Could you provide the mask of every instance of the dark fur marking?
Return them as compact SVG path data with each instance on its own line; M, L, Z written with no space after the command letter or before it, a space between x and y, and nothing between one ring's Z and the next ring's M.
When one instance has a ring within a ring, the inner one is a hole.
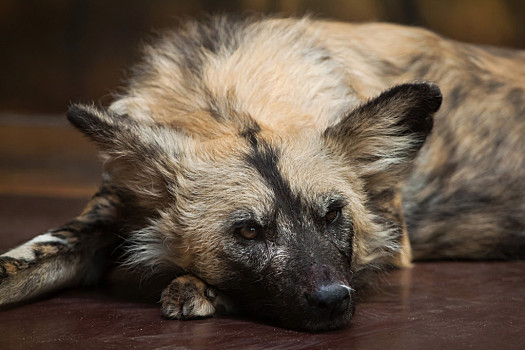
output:
M51 235L55 236L57 233L60 234L60 232L68 232L74 235L75 236L77 236L81 234L81 230L71 226L71 223L70 223L50 231L48 231Z
M261 130L260 126L256 123L252 126L242 131L241 130L240 136L246 139L250 144L252 148L252 149L256 149L258 145L257 135L259 134Z
M498 57L503 58L514 60L521 55L523 58L524 54L519 51L511 49L486 45L479 45L479 47L491 54Z
M171 166L162 147L159 147L159 143L154 141L137 142L137 135L146 131L154 136L172 134L174 130L160 124L148 126L140 125L137 121L133 120L127 115L120 115L107 111L99 110L94 112L88 108L76 105L72 105L69 109L67 113L68 120L78 129L95 142L101 149L111 153L118 152L126 148L126 156L121 160L130 159L133 161L141 161L146 163L152 160L156 160L154 166L163 166L169 170ZM179 155L175 152L168 156L176 159ZM170 177L164 177L163 180L168 181ZM119 159L118 156L112 159Z
M400 68L399 68L394 64L387 60L378 60L376 61L380 69L380 70L383 75L387 75L396 76L400 74Z
M332 59L332 57L328 54L326 54L318 58L318 62L321 63Z
M161 42L168 50L157 52L157 55L161 55L165 58L173 62L182 69L183 74L187 75L186 83L191 84L200 81L194 77L199 77L202 71L204 60L202 53L202 48L212 54L216 54L221 51L231 54L241 43L243 36L238 34L256 20L256 18L239 15L227 15L229 16L211 17L211 16L199 22L191 21L184 23L178 31L173 33ZM143 62L144 71L148 71L148 62ZM140 74L141 70L140 66L136 73Z
M4 278L9 276L10 274L6 266L10 265L15 268L14 269L18 271L26 268L31 265L31 262L24 259L18 259L6 256L1 256L0 259L0 278Z
M210 98L209 100L208 98L208 107L206 110L216 121L223 122L225 118L224 117L219 111L218 107L216 105L214 100Z
M374 203L384 203L391 202L393 199L396 193L395 193L394 189L387 189L377 193L370 193L369 196L368 201Z
M121 200L120 196L117 195L117 189L111 186L104 186L100 188L100 189L92 198L92 199L99 198L103 198L108 203L108 207L117 207Z
M104 186L100 188L100 189L93 197L93 198L98 197L104 197L109 200L108 196L114 195L115 194L115 190L113 187L105 186Z
M222 49L224 49L231 53L240 45L238 32L245 29L253 20L245 16L237 14L231 14L226 17L210 17L205 25L200 25L196 27L199 34L200 43L204 48L212 53L217 53Z
M37 260L51 255L58 254L64 254L70 251L72 247L70 245L59 242L41 242L35 244L33 249L32 249L35 256ZM52 247L52 251L48 250Z
M293 192L289 183L282 175L278 167L279 157L278 151L273 147L262 140L258 140L253 132L248 139L252 147L251 152L247 154L245 160L250 165L257 171L272 190L274 194L276 212L280 212L288 217L292 219L297 217L298 213L302 212L302 205L299 196Z
M104 203L99 203L95 205L94 205L89 212L85 213L83 216L84 219L88 219L92 221L96 221L101 219L104 215L105 214L101 214L101 211L111 208L111 205Z
M458 108L461 103L463 103L464 99L464 94L462 91L461 86L457 85L446 97L446 100L448 105L448 109L450 110L454 110Z
M126 115L117 115L105 110L98 109L98 113L112 117L112 122L109 122L101 118L90 110L82 106L77 105L73 105L69 107L66 115L69 122L80 131L98 144L101 145L108 143L112 144L118 142L117 139L130 133L129 129L137 125L137 122Z
M513 88L508 92L506 96L506 100L512 105L515 111L516 116L519 117L525 117L522 115L525 111L525 92L520 88Z
M401 69L391 62L384 59L380 59L376 56L370 54L369 52L362 48L354 47L353 49L355 53L362 57L362 61L370 62L370 66L377 72L378 76L397 76L403 73Z
M500 89L506 85L503 82L495 80L491 80L486 83L487 92L490 94L495 93Z
M278 150L269 145L262 140L258 140L255 136L252 141L255 146L250 153L246 155L246 159L247 163L254 167L272 190L274 195L275 207L275 211L272 215L280 214L287 218L292 226L291 230L299 234L298 238L300 242L295 242L298 244L304 243L304 247L313 247L318 244L316 240L315 236L328 230L335 241L340 240L342 234L349 232L351 233L353 229L353 225L350 218L341 219L337 224L327 228L325 219L318 214L318 208L311 208L301 200L301 197L292 190L289 182L283 178L278 166L279 158ZM269 225L266 230L270 235L277 232L277 228L273 226L276 220L270 216ZM336 200L332 205L336 205L343 203L344 199ZM351 255L352 251L344 253L344 255ZM305 216L311 218L311 220L305 220ZM341 251L341 247L336 244L337 248ZM267 237L271 239L276 237Z
M207 105L208 105L205 111L209 113L216 121L220 122L224 122L229 119L229 115L224 115L224 111L221 110L221 108L218 103L216 98L208 88L204 87L202 87L203 93L206 97L207 102L208 101ZM226 114L230 114L230 111L226 111Z
M66 232L70 233L69 231L61 230L61 229L55 232L55 230L49 232L52 236L62 240L67 240L71 238L71 234L67 235L63 233Z
M75 244L78 239L82 236L93 236L101 234L119 234L124 228L112 219L99 217L95 214L94 217L95 221L87 222L75 219L64 225L56 229L48 231L48 233L57 238L65 240L71 244ZM89 217L90 212L82 217L84 218ZM53 242L43 242L43 244L49 244ZM63 243L55 242L59 245Z
M507 95L507 100L514 104L520 104L523 102L524 92L521 88L514 88L510 90Z
M422 79L425 77L427 77L429 72L433 66L433 60L430 56L422 54L418 54L411 58L405 70L414 72L416 79Z
M398 112L397 123L392 126L402 126L402 132L400 136L407 134L414 134L414 141L420 141L420 143L413 149L417 151L433 127L433 121L432 114L438 110L442 101L442 94L437 86L424 83L417 84L405 84L396 86L384 92L380 95L353 111L338 124L325 130L323 136L334 138L344 144L347 138L364 125L369 125L371 120L378 124L377 114L381 114L390 109L396 108L396 100L403 99L407 99L408 106L400 105L403 109Z

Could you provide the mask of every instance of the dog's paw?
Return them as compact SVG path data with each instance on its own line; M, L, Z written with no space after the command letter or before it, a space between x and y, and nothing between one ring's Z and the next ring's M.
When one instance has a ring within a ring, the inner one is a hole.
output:
M210 317L215 314L216 308L213 303L216 298L217 293L202 281L196 277L188 274L175 278L164 290L161 297L161 307L163 315L168 318L179 319L190 319Z

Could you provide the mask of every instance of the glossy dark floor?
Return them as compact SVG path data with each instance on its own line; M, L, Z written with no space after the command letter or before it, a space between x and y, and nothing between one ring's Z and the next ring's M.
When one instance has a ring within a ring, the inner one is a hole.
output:
M359 304L352 324L348 329L320 334L297 333L248 320L232 318L217 318L183 322L162 319L157 304L139 301L129 297L134 293L125 286L62 291L35 302L0 311L0 349L201 349L310 349L315 348L340 349L525 349L525 262L485 262L481 263L443 262L439 263L417 263L413 269L392 272L381 281L379 290ZM90 169L97 166L91 149L69 129L43 128L36 129L26 126L8 126L0 125L0 253L45 230L64 223L80 211L96 184L98 173ZM93 177L84 178L91 170ZM67 149L66 153L56 153L61 149ZM122 289L128 289L123 297Z

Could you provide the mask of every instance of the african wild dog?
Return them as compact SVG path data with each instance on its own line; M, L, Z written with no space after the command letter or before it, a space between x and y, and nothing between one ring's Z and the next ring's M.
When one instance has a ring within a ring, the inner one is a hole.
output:
M75 104L68 112L69 121L98 145L105 163L104 185L78 218L0 256L0 303L15 302L56 288L98 280L102 269L99 258L119 244L124 251L123 265L171 275L173 279L161 296L163 315L179 319L212 316L218 307L235 307L288 328L319 331L346 326L354 310L354 291L370 280L370 273L394 266L407 266L414 259L509 259L525 257L525 91L525 52L468 45L447 40L425 30L385 24L355 25L308 19L236 18L222 16L199 22L187 22L145 48L145 59L136 68L126 91L107 109Z

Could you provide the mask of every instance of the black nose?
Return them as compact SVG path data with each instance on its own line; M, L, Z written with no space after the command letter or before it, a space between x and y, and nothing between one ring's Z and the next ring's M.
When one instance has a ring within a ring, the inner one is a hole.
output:
M314 294L306 294L306 297L308 304L313 311L323 316L332 318L341 314L347 309L350 301L350 297L349 288L345 286L337 284L333 284L321 287Z

